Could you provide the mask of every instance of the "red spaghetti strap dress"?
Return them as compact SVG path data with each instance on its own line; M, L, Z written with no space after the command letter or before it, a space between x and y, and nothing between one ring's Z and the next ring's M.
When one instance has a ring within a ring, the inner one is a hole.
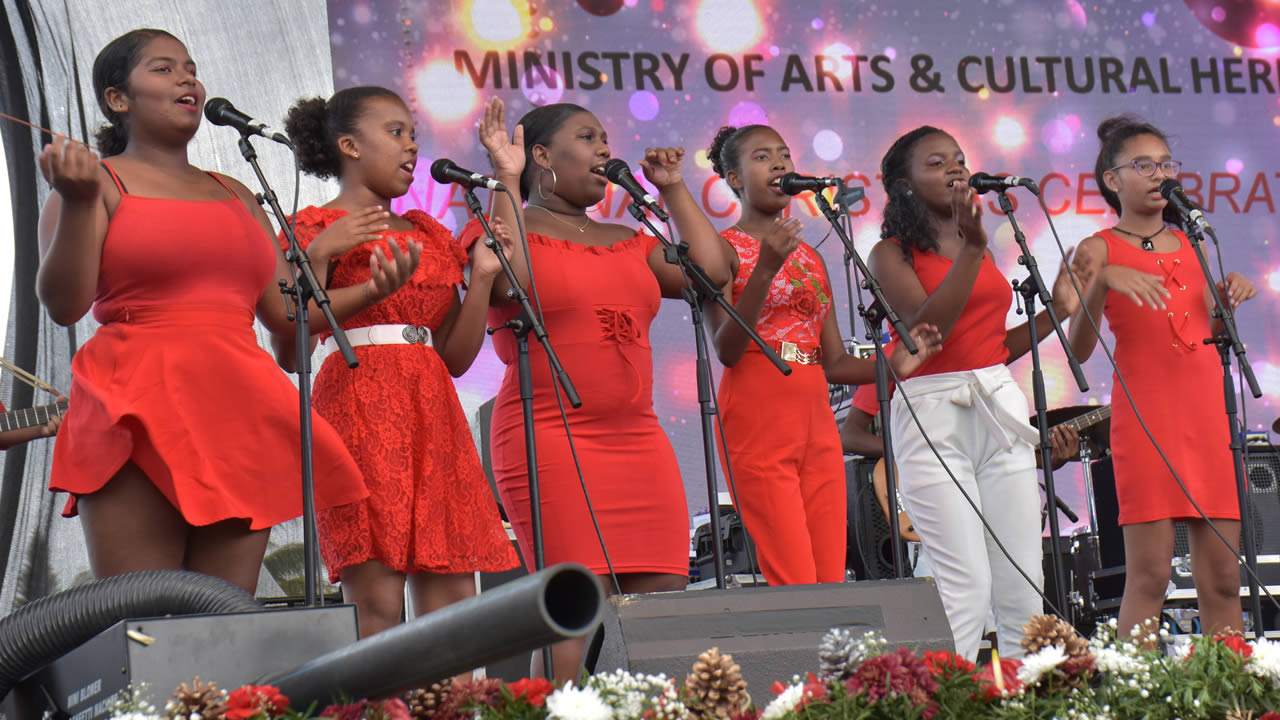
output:
M1201 509L1212 519L1239 519L1219 357L1214 347L1201 344L1210 334L1210 319L1205 300L1206 282L1190 242L1181 232L1173 231L1181 243L1177 252L1155 253L1136 248L1108 229L1099 233L1108 246L1108 264L1125 266L1164 278L1164 286L1171 294L1164 309L1141 306L1113 291L1107 294L1103 312L1115 337L1115 359L1133 397L1138 413ZM1200 517L1138 422L1134 410L1113 375L1111 443L1121 526L1172 518L1196 518Z
M659 285L646 260L659 241L649 235L638 235L603 248L532 234L528 236L532 267L549 338L582 399L582 408L564 407L582 473L615 572L649 572L687 576L689 568L689 526L685 494L675 453L653 410L654 372L649 330L661 302ZM608 570L578 476L556 398L557 386L540 343L530 337L534 424L547 565L575 560L601 575ZM494 350L507 367L495 404L490 435L493 466L503 506L516 531L527 567L534 567L527 466L517 372L516 341L509 330L499 330L493 337ZM504 307L490 310L490 327L499 327L517 314L518 308ZM464 247L469 247L482 232L474 221L460 235Z
M741 359L723 373L718 395L727 454L732 472L734 501L755 544L761 569L770 585L840 582L845 578L847 508L844 458L821 357L821 332L832 305L832 294L821 257L802 241L773 279L755 330L780 354L785 342L796 346L789 377L781 374L755 344L749 344ZM721 234L736 251L740 263L732 287L734 303L739 298L760 257L760 241L732 227Z
M342 568L373 560L401 573L495 572L517 567L518 561L505 532L449 371L435 348L420 344L356 346L359 367L350 370L336 353L325 361L316 376L314 395L316 411L337 429L362 472L371 494L364 501L320 511L317 518L321 553L334 582ZM466 258L447 230L422 211L412 210L404 216L415 226L408 232L383 232L384 242L394 240L407 252L410 240L423 244L420 263L408 284L344 322L346 330L382 324L426 326L437 332L457 295ZM329 288L333 289L364 284L370 279L370 255L380 242L367 242L339 257ZM308 207L297 214L297 238L304 248L327 227L348 213L342 210Z
M129 460L137 465L190 524L198 527L233 518L245 519L252 529L267 528L302 514L301 465L297 390L271 356L259 346L253 324L255 305L274 274L276 256L261 227L234 193L221 200L191 201L130 195L116 178L122 196L105 235L93 314L102 325L73 357L70 403L55 444L50 489L72 494L63 515L76 515L75 497L100 490ZM313 414L316 506L327 507L356 501L367 494L358 469L331 426Z

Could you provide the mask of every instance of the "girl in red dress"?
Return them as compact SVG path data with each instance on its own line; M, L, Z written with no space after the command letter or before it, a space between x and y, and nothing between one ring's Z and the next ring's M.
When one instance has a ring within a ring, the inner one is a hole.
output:
M499 180L528 200L527 207L516 209L500 195L494 212L513 228L516 212L523 212L536 286L550 339L584 402L578 410L564 404L584 482L623 593L682 590L688 578L689 527L685 494L675 453L653 410L653 364L649 330L663 297L678 297L687 283L679 267L665 263L658 239L624 225L599 223L586 212L604 198L608 183L600 171L611 156L607 133L592 113L577 105L555 104L534 108L508 136L502 103L496 99L487 107L479 129ZM576 560L602 576L609 572L579 480L556 398L557 386L540 343L530 340L534 417L547 565ZM516 366L516 341L508 330L494 334L494 348L508 368L495 403L492 425L492 459L500 494L529 567L533 567L528 478ZM721 243L682 179L683 148L648 148L641 163L646 177L656 186L693 259L720 285L729 279ZM554 649L555 677L560 680L575 679L585 643L570 640ZM506 294L506 278L498 277L491 295L490 327L500 327L519 312ZM512 263L524 282L530 275L520 251ZM463 244L474 242L479 232L473 225L463 233Z
M890 419L902 499L933 565L933 572L954 636L957 654L975 659L989 609L994 607L1000 653L1020 658L1024 624L1043 610L1038 591L1042 576L1039 517L1040 501L1033 450L1040 438L1028 422L1028 401L1005 366L1031 349L1028 325L1006 328L1006 317L1013 300L1011 286L993 261L961 148L951 135L927 125L899 137L884 156L880 167L887 198L880 242L872 250L868 263L883 285L888 300L907 323L930 322L943 332L945 347L896 389ZM1064 264L1052 289L1057 316L1067 318L1079 305ZM994 543L958 488L963 487L1034 587L1022 577ZM960 485L944 470L908 411L903 396L909 397L924 429ZM1037 342L1053 332L1047 309L1034 318Z
M70 404L54 452L50 489L72 493L65 515L79 514L96 578L147 569L182 568L219 576L254 592L270 526L302 514L297 390L257 342L253 314L287 346L295 334L277 285L292 275L251 192L236 180L190 166L186 148L199 127L205 92L185 46L166 31L138 29L112 41L96 58L93 71L94 92L110 124L98 133L97 143L110 165L82 145L59 138L40 155L41 171L54 188L41 215L38 294L56 323L71 326L90 310L102 325L74 355ZM331 426L317 417L314 426L315 490L318 508L350 503L367 494L357 468ZM416 265L417 256L395 250L390 261L381 260L369 293L385 296L399 286ZM313 329L325 321L315 312Z
M840 582L845 579L847 518L846 475L838 428L829 401L828 383L857 385L874 381L875 362L847 354L839 331L827 269L819 253L800 239L801 221L786 215L792 198L777 187L778 178L794 170L789 149L776 130L764 125L721 128L706 153L714 168L743 203L738 222L721 233L733 277L723 290L738 312L790 365L792 373L784 377L719 305L708 305L716 353L726 368L717 394L724 434L723 465L726 453L733 471L735 503L754 542L761 569L770 585ZM937 349L940 336L932 326L921 325L912 332L921 352L914 356L901 349L890 360L900 377L908 376Z
M387 245L421 247L421 263L404 287L389 297L334 306L361 364L349 370L338 353L330 353L316 376L314 395L316 410L337 429L360 468L371 493L366 500L317 513L322 555L333 579L341 579L345 600L356 603L363 637L399 623L408 577L416 614L424 614L475 594L474 571L498 572L518 565L504 530L451 378L461 376L473 362L483 341L490 288L501 267L494 252L478 244L465 301L458 299L467 257L447 230L420 209L396 217L383 209L410 188L419 153L412 115L398 94L380 87L355 87L339 91L327 101L322 98L301 101L290 110L285 124L305 171L319 178L338 178L340 193L323 207L308 207L297 214L297 238L334 289L369 287L372 260Z
M1119 383L1113 378L1112 448L1120 522L1124 531L1127 572L1119 619L1121 633L1160 614L1169 580L1177 519L1188 522L1192 568L1204 635L1242 628L1239 567L1232 551L1239 543L1240 523L1219 357L1214 348L1201 343L1221 330L1220 321L1209 319L1214 300L1187 236L1172 227L1180 218L1158 191L1164 178L1177 178L1182 164L1173 159L1165 136L1157 127L1123 115L1105 121L1097 128L1101 146L1094 173L1106 201L1120 215L1116 225L1084 240L1079 249L1087 308L1096 320L1104 315L1115 336L1115 361L1133 396L1133 404L1124 400ZM1092 354L1098 337L1082 313L1071 321L1070 338L1075 353L1082 361ZM1229 549L1198 514L1138 422L1139 413L1193 499L1233 546ZM1234 271L1217 288L1234 306L1255 296L1256 288Z

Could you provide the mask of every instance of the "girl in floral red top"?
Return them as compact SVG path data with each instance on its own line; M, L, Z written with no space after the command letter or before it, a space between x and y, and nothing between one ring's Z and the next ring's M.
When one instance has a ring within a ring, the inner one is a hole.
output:
M847 354L832 307L832 292L825 264L816 250L800 240L801 222L786 215L791 198L778 188L778 178L794 169L788 147L776 131L765 125L721 128L707 153L715 169L744 204L738 222L720 234L727 244L733 278L724 290L741 316L789 363L793 373L784 377L731 319L715 305L709 306L716 351L725 368L719 392L725 450L733 469L735 502L755 543L762 572L771 585L837 582L844 580L847 515L845 468L839 433L829 402L828 383L861 384L874 380L874 362ZM932 326L922 325L912 330L921 353L894 352L891 362L899 376L907 376L939 348L940 336Z
M360 363L353 371L332 351L317 373L314 392L315 409L337 429L364 475L371 494L366 500L317 513L321 552L333 579L341 579L345 599L357 605L361 634L367 636L400 622L406 579L410 582L416 613L421 614L475 594L474 571L502 571L518 565L505 533L452 381L471 366L482 342L490 288L500 265L494 252L477 245L466 300L458 298L467 257L446 229L418 209L397 217L383 209L409 189L418 152L412 115L396 93L376 86L340 90L328 101L318 98L298 102L285 122L305 171L320 178L338 177L341 192L325 206L304 208L296 219L298 241L307 248L319 276L328 278L334 313L343 324ZM399 291L381 298L372 281L373 258L390 254L394 248L421 254L418 268ZM509 243L499 222L494 228Z

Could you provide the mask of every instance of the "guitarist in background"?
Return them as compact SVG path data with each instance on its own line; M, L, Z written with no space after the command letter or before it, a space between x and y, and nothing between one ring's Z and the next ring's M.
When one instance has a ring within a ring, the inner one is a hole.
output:
M58 396L56 405L33 408L25 413L20 413L18 421L12 425L23 425L11 430L0 431L0 450L6 450L16 445L33 440L55 435L61 422L62 415L67 406L67 399L62 396ZM41 419L48 419L44 424L28 424L21 419L23 415ZM0 402L0 413L6 413L4 405ZM0 425L4 427L10 425Z

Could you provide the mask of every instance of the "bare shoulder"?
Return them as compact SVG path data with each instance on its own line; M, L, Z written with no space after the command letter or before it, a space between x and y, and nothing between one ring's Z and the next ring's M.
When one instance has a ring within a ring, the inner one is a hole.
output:
M892 240L883 239L875 244L868 256L868 263L872 270L877 273L907 265L901 246Z
M1090 264L1105 265L1108 261L1108 247L1105 239L1099 235L1092 235L1081 241L1077 247L1076 252L1083 255L1080 259L1085 262Z

